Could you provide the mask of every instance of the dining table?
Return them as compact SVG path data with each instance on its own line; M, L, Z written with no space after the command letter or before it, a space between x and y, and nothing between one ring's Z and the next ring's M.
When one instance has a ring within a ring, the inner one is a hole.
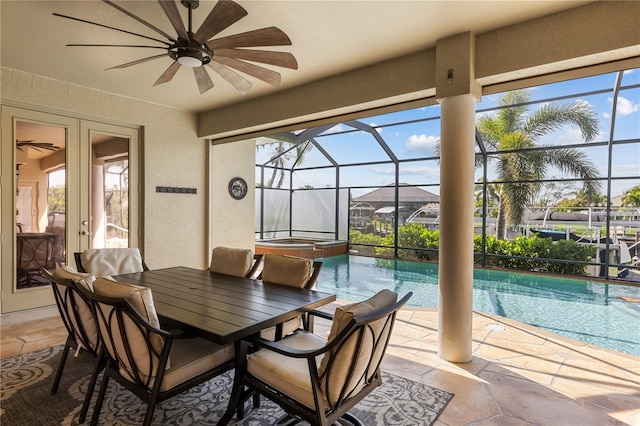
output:
M242 394L242 376L246 370L246 358L248 351L248 343L243 339L272 326L281 327L282 323L299 315L305 311L319 308L336 300L335 294L269 283L253 279L231 276L183 266L159 269L113 276L118 281L150 288L158 316L181 323L201 336L221 345L234 344L235 354L235 369L233 386L227 409L217 425L227 425L238 408Z

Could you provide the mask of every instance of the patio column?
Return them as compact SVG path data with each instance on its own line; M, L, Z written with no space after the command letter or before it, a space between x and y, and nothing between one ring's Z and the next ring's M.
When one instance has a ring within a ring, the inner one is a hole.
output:
M438 355L447 361L456 362L470 362L472 358L473 265L474 208L475 104L480 94L480 88L474 78L474 39L470 32L438 41L436 48L436 96L441 105L440 188L439 292L438 311Z

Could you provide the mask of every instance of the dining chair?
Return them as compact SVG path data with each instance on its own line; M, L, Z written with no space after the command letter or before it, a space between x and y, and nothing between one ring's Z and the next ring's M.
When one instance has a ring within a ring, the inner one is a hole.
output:
M18 284L18 288L24 287L31 287L33 278L40 276L40 272L42 268L54 269L56 266L54 258L54 249L56 242L56 235L51 233L17 233L16 267Z
M260 279L266 283L270 283L314 290L315 288L322 265L322 261L314 261L310 259L287 255L269 253L264 255L262 271L258 277ZM313 326L307 315L301 314L296 317L276 326L266 329L261 332L261 337L273 340L279 340L284 336L293 332L303 327L308 330Z
M103 248L99 249L88 249L80 253L75 251L74 257L78 271L92 274L96 277L107 277L115 275L146 271L149 270L142 257L138 248Z
M363 425L358 419L347 412L383 382L380 367L391 335L398 310L411 298L411 291L397 302L397 294L389 290L383 290L367 300L337 308L333 316L324 312L312 310L311 314L332 320L331 330L327 339L307 331L303 331L287 336L276 342L254 336L247 339L252 346L261 348L247 357L246 370L240 372L248 392L257 392L281 406L289 418L300 421L304 420L315 426L330 425L342 418L355 425Z
M209 267L209 271L237 277L245 277L255 279L259 273L261 268L263 255L254 253L251 249L244 249L221 246L217 246L212 251L211 262Z
M52 396L57 393L63 372L71 349L75 350L75 356L83 360L87 360L94 364L94 371L91 377L79 417L79 423L84 422L99 373L104 367L104 362L98 362L99 338L97 330L97 326L90 302L76 287L80 285L91 291L94 278L91 274L79 273L69 266L58 268L52 273L46 269L41 270L42 275L50 281L60 316L68 333L51 389Z
M143 425L151 424L156 405L163 401L183 392L233 368L235 363L233 345L222 346L202 338L189 336L178 332L169 332L160 328L150 288L120 283L104 278L99 278L93 283L94 293L81 289L91 302L96 316L100 338L103 343L99 355L107 361L90 425L97 425L110 378L114 379L147 404Z

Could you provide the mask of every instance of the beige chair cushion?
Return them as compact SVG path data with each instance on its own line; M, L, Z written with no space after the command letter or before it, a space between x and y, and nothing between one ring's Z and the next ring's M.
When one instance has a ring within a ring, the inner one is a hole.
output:
M336 400L345 382L348 373L354 368L353 381L359 380L369 364L369 360L372 356L373 341L367 340L363 342L360 352L356 353L356 336L354 335L346 340L341 347L339 352L332 351L323 358L319 370L323 375L331 359L332 366L329 373L324 377L323 386L327 399L332 402ZM397 294L385 288L372 297L362 302L347 305L336 308L329 336L328 343L334 340L339 334L351 321L354 317L366 315L378 310L393 306L397 300ZM381 329L385 322L386 317L370 324L376 333ZM348 387L353 387L357 392L365 383L358 385L354 382L349 384ZM379 354L373 354L373 362L377 362L376 356L383 356ZM357 356L355 364L353 359ZM374 370L369 372L373 374Z
M209 271L239 277L245 277L251 269L253 263L254 255L253 251L248 249L243 249L224 247L220 246L214 248L212 252L212 258Z
M248 372L254 376L311 408L315 407L312 391L308 364L306 359L288 357L267 349L262 349L248 356L247 365ZM310 350L319 349L326 345L326 340L312 333L302 332L288 337L279 342L292 348ZM321 356L316 358L316 362L320 364Z
M92 311L88 303L81 297L76 297L76 307L79 320L81 324L76 321L76 316L71 312L67 313L72 323L71 325L76 334L80 335L80 329L82 328L88 341L90 348L83 348L93 352L97 348L98 342L98 334ZM93 292L92 282L96 279L93 275L79 272L70 266L64 266L55 270L53 276L57 278L72 280L88 289ZM65 287L58 284L58 290L61 295L65 294ZM64 302L68 309L73 309L70 299ZM79 345L84 346L82 342L78 341Z
M286 336L301 328L302 326L302 316L298 316L289 320L288 320L283 323L283 327L282 336ZM260 337L265 339L274 341L276 337L276 327L274 326L263 330L260 333Z
M88 273L83 273L79 272L71 266L63 266L55 270L53 274L55 278L67 279L72 280L78 283L87 289L93 292L93 283L95 280L95 275Z
M115 275L139 272L143 272L143 264L141 255L138 248L106 248L104 249L88 249L81 253L80 257L85 270L97 277L107 277Z
M123 298L127 299L136 311L154 327L160 328L159 320L156 312L151 289L142 286L138 286L105 278L99 278L93 282L94 292L99 295L116 298Z
M174 339L170 353L171 367L165 371L160 390L165 391L171 388L234 358L234 349L233 345L222 346L201 338L192 338L188 339Z
M133 285L104 278L97 278L93 285L95 293L102 296L127 299L134 309L151 325L157 328L161 328L153 300L151 289L146 287ZM148 365L149 361L149 356L146 345L141 335L139 343L131 345L134 350L134 358L143 363L140 365ZM152 336L152 343L157 354L160 354L164 343L162 337L154 334ZM157 362L156 356L151 358L155 358L150 362ZM115 348L118 350L125 350L122 348ZM133 324L131 323L131 330L133 330ZM167 368L171 365L168 361ZM135 335L133 332L129 335Z
M312 271L313 261L309 259L270 253L264 255L264 265L262 275L262 280L266 282L302 288L305 286L311 275Z

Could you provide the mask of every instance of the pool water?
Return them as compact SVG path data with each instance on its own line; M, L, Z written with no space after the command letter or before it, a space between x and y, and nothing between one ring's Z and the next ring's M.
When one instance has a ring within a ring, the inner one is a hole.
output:
M640 299L640 287L606 284L584 280L559 278L539 275L476 269L474 275L473 307L475 311L490 313L513 319L551 332L605 348L640 356L640 303L622 300L623 297ZM353 301L363 300L383 289L390 289L402 296L411 290L414 294L408 304L413 306L438 307L438 266L434 264L345 255L324 258L317 285L319 291L334 292L338 298Z

